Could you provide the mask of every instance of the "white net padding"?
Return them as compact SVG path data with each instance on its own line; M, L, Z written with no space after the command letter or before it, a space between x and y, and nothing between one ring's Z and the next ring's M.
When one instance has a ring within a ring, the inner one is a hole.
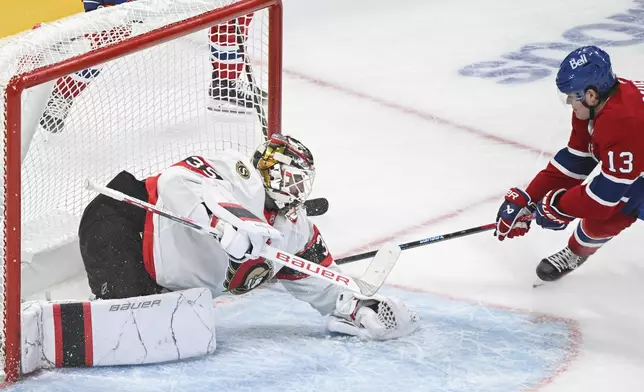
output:
M274 120L268 128L267 102L275 98L269 86L269 12L267 8L255 9L259 5L272 5L271 1L251 0L138 0L117 6L80 14L51 23L0 41L0 85L5 92L12 78L74 58L79 60L77 72L24 90L21 104L21 194L22 260L28 260L35 254L49 251L76 240L79 219L84 208L95 195L82 187L86 178L104 184L121 171L125 169L141 179L191 155L211 156L226 148L249 153L264 140L266 132L277 131ZM188 20L230 6L247 4L250 11L232 20L165 42L155 42L146 49L89 67L83 60L121 43L149 37L149 32L184 24ZM213 85L217 87L233 84L237 103L229 94L225 104L212 99L209 93ZM3 149L5 157L3 179L13 169L6 164L7 98L2 94ZM4 234L11 227L2 217ZM2 260L6 250L3 235Z

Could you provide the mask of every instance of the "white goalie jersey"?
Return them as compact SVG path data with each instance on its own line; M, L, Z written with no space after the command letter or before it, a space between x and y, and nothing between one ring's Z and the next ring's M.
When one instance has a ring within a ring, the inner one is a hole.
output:
M214 199L235 200L225 208L240 218L260 218L284 234L284 243L280 246L283 250L327 267L337 268L318 229L307 217L303 207L295 215L287 217L264 209L265 193L262 180L245 155L229 150L212 159L195 156L189 157L145 181L150 203L205 225L213 220L207 203ZM173 291L199 287L209 288L215 297L226 293L243 294L274 277L281 281L284 287L297 298L307 302L322 314L330 314L334 309L340 288L331 284L279 266L261 258L238 263L223 250L216 238L155 214L147 213L143 236L143 251L145 268L158 284Z

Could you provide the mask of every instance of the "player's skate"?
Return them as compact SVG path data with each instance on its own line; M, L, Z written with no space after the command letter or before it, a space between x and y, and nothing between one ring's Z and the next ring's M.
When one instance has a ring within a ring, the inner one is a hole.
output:
M546 258L542 259L537 267L536 272L539 279L534 285L535 287L547 282L555 281L568 274L583 264L587 260L589 256L579 256L572 252L569 247L565 247L564 249Z
M66 98L54 91L47 103L44 111L39 121L40 125L47 131L53 133L57 133L63 130L66 118L73 103L73 98Z
M213 78L209 93L211 100L209 109L216 111L234 113L249 113L254 112L255 100L260 104L264 104L264 94L258 96L251 90L250 86L239 79L235 80L217 78Z

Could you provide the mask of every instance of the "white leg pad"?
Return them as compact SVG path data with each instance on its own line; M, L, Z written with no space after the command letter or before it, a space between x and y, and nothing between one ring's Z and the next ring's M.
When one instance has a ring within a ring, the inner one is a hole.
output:
M199 288L156 295L115 300L102 300L83 302L62 301L58 302L38 301L24 303L22 307L22 372L29 373L40 368L88 366L130 365L154 363L184 359L213 353L216 349L214 311L211 293L208 289Z

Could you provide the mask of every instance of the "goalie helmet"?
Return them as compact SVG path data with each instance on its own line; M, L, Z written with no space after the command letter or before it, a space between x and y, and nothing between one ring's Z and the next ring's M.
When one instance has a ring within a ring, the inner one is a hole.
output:
M265 191L279 209L294 208L305 202L311 192L315 175L314 160L310 150L295 138L279 134L274 134L255 151L253 157L253 164L263 180Z

